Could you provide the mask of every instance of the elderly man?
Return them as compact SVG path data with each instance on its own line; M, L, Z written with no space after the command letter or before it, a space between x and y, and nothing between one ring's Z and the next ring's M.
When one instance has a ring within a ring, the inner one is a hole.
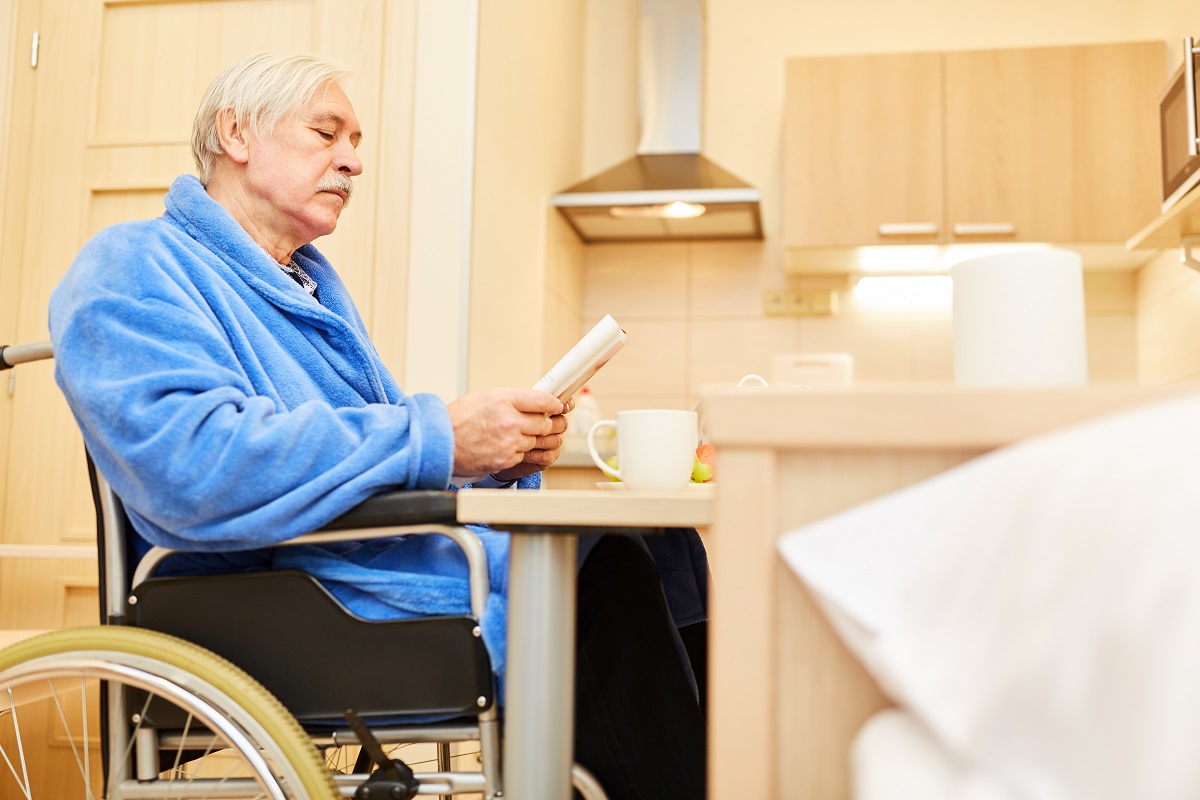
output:
M106 228L85 246L50 300L50 326L56 353L56 374L98 467L122 498L144 549L156 544L194 553L171 564L177 573L296 567L315 573L351 610L374 619L467 611L469 600L464 560L444 537L410 537L379 542L271 550L271 545L322 526L379 490L449 487L454 476L490 476L475 485L537 487L542 469L557 459L569 405L540 390L508 388L468 394L448 404L429 394L404 395L377 355L360 316L336 272L311 242L333 231L363 168L355 151L362 135L353 107L339 84L343 72L316 58L262 53L231 65L211 85L196 115L192 144L200 177L180 176L169 189L161 218ZM579 575L577 756L616 797L697 797L703 795L703 719L653 561L644 548L614 536L591 547ZM497 674L503 679L508 536L482 530L494 588L482 628ZM672 602L675 625L703 620L703 609L680 609Z

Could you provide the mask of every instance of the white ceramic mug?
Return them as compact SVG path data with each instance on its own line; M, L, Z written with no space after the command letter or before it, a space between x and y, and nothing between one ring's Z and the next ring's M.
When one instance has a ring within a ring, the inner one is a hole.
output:
M694 463L698 425L697 414L692 411L668 409L643 409L618 412L615 420L599 420L588 431L588 449L593 460L605 474L621 481L630 490L681 490L689 484ZM616 428L618 469L612 469L598 454L595 443L596 433L607 427Z

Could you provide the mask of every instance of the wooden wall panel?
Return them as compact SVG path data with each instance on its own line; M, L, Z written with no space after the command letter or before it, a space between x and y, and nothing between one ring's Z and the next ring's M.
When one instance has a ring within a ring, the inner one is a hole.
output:
M310 52L313 48L313 2L292 0L197 0L193 2L106 5L102 14L96 87L92 107L94 144L140 144L187 141L198 102L213 77L233 60L250 53L269 50Z

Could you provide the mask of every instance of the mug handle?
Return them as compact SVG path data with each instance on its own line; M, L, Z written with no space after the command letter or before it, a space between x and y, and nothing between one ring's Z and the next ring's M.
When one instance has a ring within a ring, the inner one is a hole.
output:
M588 451L594 462L602 472L608 476L621 481L620 471L612 468L602 460L597 451L594 440L597 432L606 427L616 428L616 420L600 420L593 424L588 433L587 438Z

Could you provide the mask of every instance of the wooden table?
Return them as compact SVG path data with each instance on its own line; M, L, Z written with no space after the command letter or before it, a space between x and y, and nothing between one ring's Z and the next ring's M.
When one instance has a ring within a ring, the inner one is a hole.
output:
M956 388L952 386L854 388L845 390L758 390L709 394L703 400L706 433L717 449L715 517L708 541L714 584L711 598L709 686L709 797L714 798L805 798L841 800L849 796L846 756L850 741L868 716L891 704L833 632L808 595L778 555L777 541L784 532L931 476L995 448L1068 425L1200 387L1184 385L1153 387L1115 384L1076 389L1013 390Z
M459 522L485 522L512 533L509 577L504 767L505 795L523 800L565 800L571 796L570 774L573 756L575 604L578 535L634 533L649 528L706 526L712 522L712 487L700 487L679 492L650 492L579 490L520 491L472 489L456 495Z

